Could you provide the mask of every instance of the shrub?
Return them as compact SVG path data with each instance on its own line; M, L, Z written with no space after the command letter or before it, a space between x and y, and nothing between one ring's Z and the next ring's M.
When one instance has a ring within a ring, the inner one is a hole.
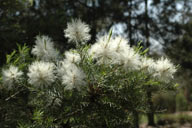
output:
M56 50L53 42L51 38L43 35L36 37L35 46L31 49L26 46L18 46L18 52L16 50L7 56L7 63L2 70L2 78L1 82L5 91L7 97L3 98L4 105L1 111L5 111L1 118L3 118L2 127L10 126L13 127L17 126L20 128L26 127L33 128L45 127L43 128L54 127L90 127L138 127L138 118L139 113L148 112L149 110L147 102L147 92L155 87L158 91L169 89L174 89L173 75L176 71L176 67L165 57L155 60L146 56L147 49L143 51L141 46L130 47L127 40L121 36L113 37L111 30L108 35L102 36L98 38L95 44L91 45L86 44L90 37L89 33L90 29L88 25L79 20L73 20L64 31L65 37L69 38L69 43L74 43L77 49L71 49L63 54ZM22 109L17 109L22 106Z

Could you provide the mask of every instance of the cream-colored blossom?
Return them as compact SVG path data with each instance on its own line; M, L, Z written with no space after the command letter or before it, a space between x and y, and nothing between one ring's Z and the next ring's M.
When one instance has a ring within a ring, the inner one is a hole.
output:
M66 51L65 54L65 60L70 62L73 63L79 63L81 60L80 56L77 52L73 51Z
M62 80L62 84L65 85L65 89L68 90L72 90L70 89L77 88L75 89L80 90L80 88L86 84L85 80L86 76L82 70L74 64L72 63L70 64L66 64L68 65L66 69L66 67L63 68L65 68L65 72L63 73Z
M154 68L156 64L154 60L150 58L144 57L141 59L140 68L140 69L149 73L149 74L153 74L154 72Z
M136 53L134 49L129 46L128 42L125 38L118 36L114 38L109 38L106 34L105 36L99 37L94 45L92 45L89 51L89 55L90 55L95 59L96 59L99 64L119 64L124 65L125 69L137 69L139 68L140 60L140 55L137 53Z
M12 65L7 69L3 69L2 72L2 76L3 84L8 86L9 89L13 86L14 82L18 82L21 78L21 77L23 74L23 72L19 71L18 67L16 67Z
M122 56L122 58L121 56L125 69L132 70L138 70L139 68L140 62L141 64L140 58L141 60L141 56L137 53L135 51L133 48L131 48L127 50Z
M110 46L112 53L113 51L113 55L111 57L113 65L114 64L122 64L126 61L124 60L126 55L128 51L130 51L131 48L129 44L128 43L127 39L124 38L120 36L118 36L112 39L111 40L111 44L110 42L111 48Z
M57 74L60 79L66 72L66 70L69 66L70 68L71 63L72 64L71 62L66 60L66 59L63 60L58 62L57 65Z
M95 59L96 59L99 64L104 64L111 63L112 58L114 51L112 51L111 44L111 43L108 36L106 34L105 36L99 37L96 42L97 43L93 44L89 50L89 55L90 55Z
M156 64L154 68L155 70L155 72L153 76L161 81L168 82L172 79L173 79L173 76L176 71L177 71L176 68L170 60L166 58L162 57L160 59L156 61Z
M36 61L34 62L29 66L29 70L28 74L27 74L29 78L28 81L30 84L38 87L47 86L54 82L56 77L54 73L55 73L55 65L53 63L40 61Z
M58 51L54 48L54 44L51 38L47 36L43 36L45 35L41 36L36 36L36 37L35 45L32 50L32 54L36 56L38 58L45 61L54 60L58 58Z
M73 42L77 44L81 43L83 44L90 40L91 36L90 33L89 35L90 30L89 26L83 22L79 19L73 19L72 22L68 23L67 25L67 29L64 30L65 35L63 35L67 38L69 38L69 42Z

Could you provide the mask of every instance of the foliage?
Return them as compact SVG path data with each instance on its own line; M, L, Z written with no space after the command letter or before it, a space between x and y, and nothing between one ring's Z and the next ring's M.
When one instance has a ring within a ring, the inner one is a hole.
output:
M183 34L174 40L166 49L166 53L173 61L175 63L180 65L180 70L177 72L176 77L179 84L180 82L181 86L181 87L179 95L183 102L188 102L184 104L189 105L184 107L186 111L186 107L189 108L190 108L191 94L192 89L191 86L192 81L191 80L192 72L191 72L192 67L191 66L192 62L191 58L192 54L191 55L192 41L192 37L191 39L192 33L191 31L192 25L191 21L190 21L188 22L182 26L183 28ZM179 102L178 104L180 104ZM182 97L184 98L181 98Z

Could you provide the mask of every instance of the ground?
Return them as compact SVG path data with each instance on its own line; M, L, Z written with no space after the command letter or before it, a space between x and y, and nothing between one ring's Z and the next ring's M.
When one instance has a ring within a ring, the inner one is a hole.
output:
M164 114L158 115L158 119L156 119L156 122L158 125L154 127L149 126L148 127L146 122L145 120L142 124L141 122L140 128L192 128L192 111L188 111L186 112L178 112L170 114Z

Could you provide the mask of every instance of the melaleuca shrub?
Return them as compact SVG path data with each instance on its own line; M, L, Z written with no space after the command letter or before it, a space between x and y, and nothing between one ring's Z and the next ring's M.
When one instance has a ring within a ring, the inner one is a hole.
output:
M6 117L0 117L6 119L2 125L6 125L12 119L12 124L21 128L26 127L36 128L43 127L87 127L91 128L100 127L137 127L140 113L144 113L148 111L147 92L150 90L162 91L167 89L174 88L173 76L176 71L176 67L165 57L155 60L146 56L147 50L143 51L141 46L130 47L127 40L120 36L113 37L111 31L106 35L100 36L93 45L87 45L91 37L89 33L90 27L79 19L67 24L67 27L64 31L64 36L69 39L69 43L74 43L77 49L71 49L62 53L54 47L54 42L50 37L43 35L36 36L35 46L31 49L26 46L19 46L19 50L7 55L7 63L2 69L1 80L2 86L1 90L5 90L7 94L6 100L4 101L7 106L14 104L9 112L5 113ZM24 115L15 119L11 114L18 109L18 116L22 114ZM21 106L24 108L19 111L18 104L22 100ZM5 106L2 110L8 110Z

